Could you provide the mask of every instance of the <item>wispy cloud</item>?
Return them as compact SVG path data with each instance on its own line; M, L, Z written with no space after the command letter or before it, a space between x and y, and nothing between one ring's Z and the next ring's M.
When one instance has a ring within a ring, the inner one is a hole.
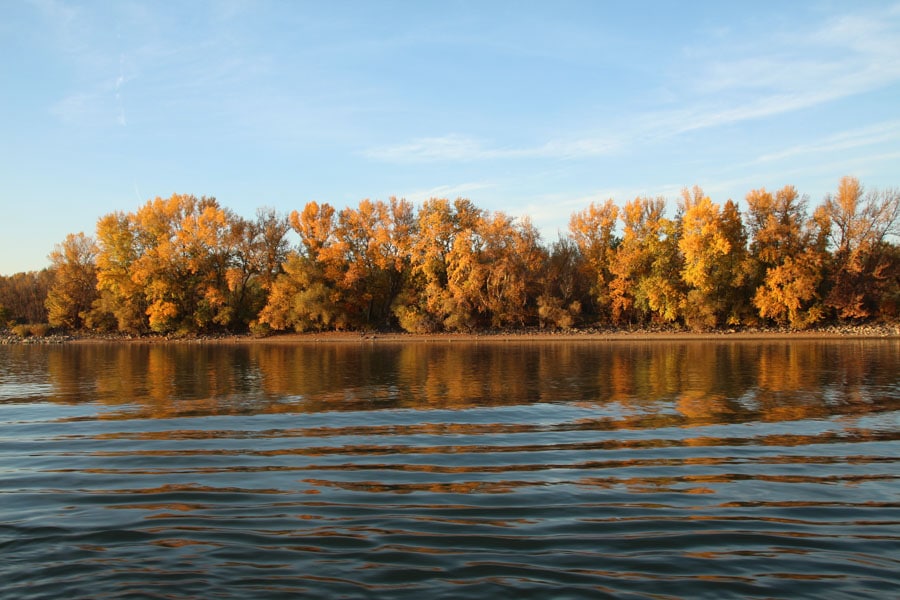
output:
M646 140L671 138L685 133L767 118L806 109L895 84L900 81L900 4L867 13L836 16L807 31L775 31L765 38L742 42L733 36L706 47L685 49L687 57L670 75L675 92L675 99L683 108L647 112L637 117L630 133L624 139Z
M402 163L433 162L457 162L533 158L573 158L602 155L612 153L618 146L618 142L611 139L589 138L566 140L553 140L540 145L528 146L493 146L479 139L457 134L449 134L442 136L418 138L405 143L369 148L362 153L365 157L382 161Z
M684 70L674 73L673 77L689 81L681 93L695 106L679 131L710 127L787 113L893 85L900 80L900 4L866 13L834 16L808 31L776 31L764 39L713 46L682 65Z
M119 74L115 79L111 78L74 92L69 93L51 106L49 110L52 115L67 125L90 127L104 127L114 123L123 127L127 125L127 121L123 96L123 88L129 80L124 74Z
M367 157L390 162L417 162L478 160L486 158L491 152L486 150L480 142L475 139L455 134L417 139L405 143L368 149L363 153Z
M106 19L98 17L90 8L54 0L31 0L31 4L43 18L52 47L63 60L68 70L67 89L60 89L62 97L49 108L49 113L67 125L81 125L89 127L101 127L115 123L123 127L127 125L124 97L124 87L133 75L127 72L128 63L125 52L115 49L114 45L121 45L119 35L110 35Z
M115 82L115 97L118 110L118 122L122 127L127 126L127 122L122 94L122 88L127 80L124 74L125 59L125 55L121 53L119 63L119 74Z
M733 35L723 37L707 33L706 43L685 49L663 86L669 94L665 103L679 108L650 108L635 114L625 105L623 112L598 128L595 123L584 123L580 132L564 132L559 137L524 145L492 142L478 136L456 133L424 137L366 149L363 156L380 161L400 163L433 162L463 162L531 158L580 159L617 154L643 144L669 139L688 133L768 118L810 108L900 83L900 3L868 12L834 16L807 30L774 31L761 38L741 42ZM603 129L602 134L586 135L582 132Z
M455 199L461 197L467 197L474 192L485 190L494 187L494 183L483 181L485 182L468 182L456 184L447 184L426 189L413 190L400 195L413 203L420 203L433 198L438 198Z
M845 131L824 137L809 143L792 146L781 151L762 155L755 162L762 163L775 161L802 155L821 154L870 146L900 140L900 120L892 120Z

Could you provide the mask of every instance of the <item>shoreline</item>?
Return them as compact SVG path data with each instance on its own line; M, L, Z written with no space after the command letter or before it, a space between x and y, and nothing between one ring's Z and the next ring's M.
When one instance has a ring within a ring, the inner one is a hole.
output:
M0 345L75 344L308 344L335 343L474 343L589 342L754 341L829 340L900 339L900 324L871 324L867 325L843 325L827 326L805 330L794 330L778 328L744 328L700 332L676 329L656 329L592 328L576 330L552 331L533 329L463 333L447 333L419 334L403 332L329 332L279 333L263 337L246 334L201 335L184 337L159 335L133 336L114 334L53 334L41 337L19 337L9 332L0 332Z

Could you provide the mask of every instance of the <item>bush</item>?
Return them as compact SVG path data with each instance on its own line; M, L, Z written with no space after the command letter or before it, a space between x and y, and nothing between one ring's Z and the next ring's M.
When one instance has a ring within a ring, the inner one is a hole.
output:
M32 336L40 338L45 337L49 334L51 328L49 324L43 323L39 324L30 324L30 331Z
M35 337L41 338L47 336L51 329L50 325L45 323L41 323L39 324L20 324L12 326L12 332L20 338Z
M257 320L255 320L250 323L249 328L250 333L255 337L260 338L269 336L272 332L271 326L267 323L262 323Z
M418 334L433 333L440 330L440 323L436 321L432 315L420 310L416 307L404 305L398 305L393 308L394 315L397 319L400 326L405 331Z

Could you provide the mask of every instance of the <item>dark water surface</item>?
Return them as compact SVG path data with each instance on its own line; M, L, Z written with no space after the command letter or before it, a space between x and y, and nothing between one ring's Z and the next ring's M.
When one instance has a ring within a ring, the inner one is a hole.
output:
M490 598L895 598L900 586L900 345L896 340L827 342L410 344L21 346L0 347L0 598Z

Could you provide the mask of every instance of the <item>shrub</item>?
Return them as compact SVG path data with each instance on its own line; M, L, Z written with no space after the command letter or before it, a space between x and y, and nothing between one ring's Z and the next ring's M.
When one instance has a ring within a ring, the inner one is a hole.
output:
M250 333L255 337L260 338L269 336L272 332L271 326L267 323L262 323L257 320L255 320L250 323L249 328Z
M47 336L51 329L50 325L45 323L41 323L39 324L19 324L12 327L12 330L14 334L22 338L32 337L31 336L40 338Z
M31 334L34 337L42 338L47 336L51 328L49 324L43 323L38 324L33 324L29 325Z

